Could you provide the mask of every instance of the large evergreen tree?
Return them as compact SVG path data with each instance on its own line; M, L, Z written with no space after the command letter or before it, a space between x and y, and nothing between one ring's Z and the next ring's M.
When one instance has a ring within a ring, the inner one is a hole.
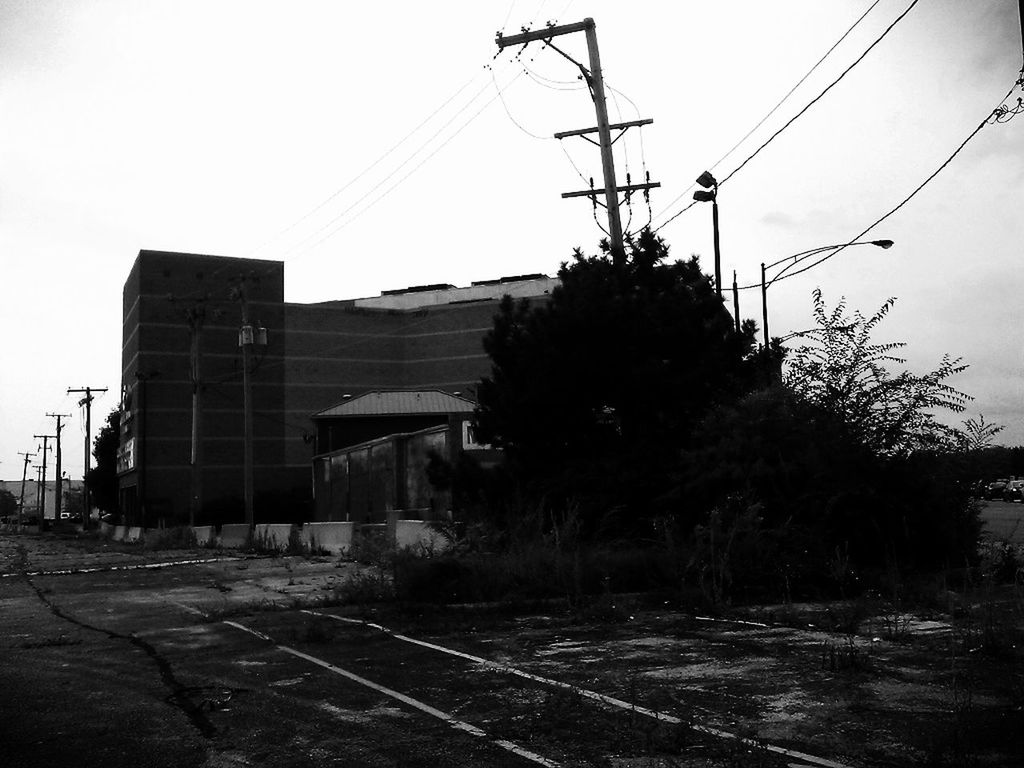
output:
M506 297L483 344L492 361L492 374L479 382L476 420L479 438L505 449L513 473L536 494L556 503L575 503L593 514L618 509L649 512L666 489L668 473L695 427L712 406L731 400L749 389L756 377L752 323L739 332L695 258L670 263L665 242L648 231L629 244L625 260L613 260L605 247L600 255L584 256L580 251L558 271L561 282L546 303L517 303Z
M117 453L119 442L120 410L114 409L107 417L105 423L93 441L93 454L95 462L85 479L89 489L92 504L104 512L116 512L118 504Z

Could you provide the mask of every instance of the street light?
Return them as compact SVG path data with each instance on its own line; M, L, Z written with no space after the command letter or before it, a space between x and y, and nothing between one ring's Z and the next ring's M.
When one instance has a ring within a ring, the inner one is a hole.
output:
M860 241L822 246L788 256L769 264L761 263L761 286L763 317L763 327L764 347L767 355L769 348L770 338L769 333L767 299L767 289L776 281L782 278L783 274L800 262L815 255L831 250L861 245L871 245L885 249L892 248L894 241L887 239ZM766 279L766 271L785 262L789 262L769 280Z
M721 287L721 265L719 231L719 218L717 202L717 192L718 184L716 178L708 171L704 171L695 181L706 189L694 191L693 199L698 202L712 202L715 267L715 281L716 293L720 301L722 296Z

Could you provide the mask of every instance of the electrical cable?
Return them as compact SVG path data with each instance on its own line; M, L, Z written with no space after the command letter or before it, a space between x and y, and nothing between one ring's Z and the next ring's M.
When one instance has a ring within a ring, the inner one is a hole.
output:
M492 68L491 73L491 78L496 92L499 97L504 110L509 119L520 131L533 138L539 140L553 140L554 136L544 136L533 133L523 126L512 114L508 107L501 90L498 85Z
M390 187L346 221L342 222L314 243L299 253L295 258L299 258L324 242L352 223L386 197L455 138L500 96L502 92L509 87L524 74L520 71L464 123L450 136ZM369 192L332 221L337 221L369 196ZM379 188L380 183L373 188Z
M454 93L411 130L407 134L351 179L332 193L320 203L291 224L266 240L255 248L246 251L246 255L250 256L260 252L273 242L279 239L326 206L343 192L380 164L413 136L425 125L454 100L479 77L479 72L470 78Z
M727 158L731 155L779 109L789 98L852 32L877 5L882 0L876 0L842 35L785 95L747 133L713 165L708 170L713 170ZM693 188L692 183L689 188L668 204L662 212L670 208L683 196Z
M562 150L564 154L578 175L584 183L588 183L588 179L582 172L565 147L564 142L560 141L559 140L558 145Z
M428 146L447 128L473 104L489 87L489 83L485 83L472 97L409 156L353 203L328 221L286 252L282 258L287 259L291 254L301 250L305 252L308 243L341 219L397 174Z
M874 49L905 16L917 5L920 0L912 0L908 7L886 28L878 38L834 80L802 109L773 134L724 178L717 183L720 188L755 157L832 89L836 85Z
M749 137L769 119L852 32L877 5L880 0L876 1L861 15L805 74L749 132L707 169L712 171L737 150ZM845 71L813 100L746 159L724 179L719 184L730 178L784 130L805 112L866 56L868 52L884 38L888 33L916 4L918 0L914 1ZM659 218L692 190L696 184L691 184L653 217ZM690 203L656 228L655 233L694 205Z
M999 122L1006 108L1002 103L1008 99L1016 88L1020 87L1024 88L1024 71L1022 77L1017 80L1000 102L1001 106L990 112L986 117L959 145L947 159L908 195L894 207L884 214L855 236L845 243L836 247L832 252L818 259L811 264L772 280L772 281L789 279L809 270L832 258L861 239L879 224L893 215L903 207L955 159L971 140L987 125ZM817 254L809 254L804 258L798 259L795 264ZM742 290L761 286L757 284L743 287Z

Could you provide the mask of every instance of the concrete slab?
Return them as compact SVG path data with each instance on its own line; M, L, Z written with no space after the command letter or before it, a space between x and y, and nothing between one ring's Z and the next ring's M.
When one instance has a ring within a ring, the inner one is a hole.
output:
M320 548L337 555L346 553L351 545L355 524L350 522L316 522L305 524L301 530L302 542L314 550Z
M244 548L248 545L249 531L248 525L244 523L236 524L225 524L221 526L219 541L220 546L225 548L240 549Z

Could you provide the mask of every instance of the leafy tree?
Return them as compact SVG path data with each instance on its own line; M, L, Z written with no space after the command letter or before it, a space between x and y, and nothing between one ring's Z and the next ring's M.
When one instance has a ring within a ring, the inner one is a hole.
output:
M93 455L96 462L90 469L85 479L89 491L92 504L104 512L116 513L118 506L117 456L119 444L120 411L115 409L107 417L105 423L93 441Z
M773 565L778 582L846 588L858 569L880 570L888 566L923 569L963 563L975 554L979 530L977 511L969 498L959 432L936 421L936 410L961 411L968 397L945 382L967 366L945 357L938 369L922 375L890 372L886 365L904 362L893 353L903 344L876 344L870 337L893 304L890 299L872 317L847 313L843 302L830 312L816 290L813 310L819 325L809 342L796 351L782 383L716 410L703 425L693 450L683 458L679 496L691 505L690 523L708 524L715 511L741 507L756 509L762 536L774 542L759 573L764 579Z
M905 364L905 360L893 354L905 343L873 343L871 334L893 306L896 299L889 298L876 313L866 318L859 311L848 317L844 299L829 312L819 289L814 291L813 313L817 326L808 343L795 350L788 367L785 383L799 398L834 416L839 427L851 438L884 455L907 454L915 450L950 446L960 438L956 430L937 421L934 410L962 412L969 397L944 382L967 368L960 360L944 356L938 368L921 376L904 370L893 376L886 367L887 363Z
M5 489L0 489L0 518L6 518L17 514L18 506L18 499L9 491Z
M647 230L629 244L625 259L612 260L604 243L601 255L585 256L579 251L559 270L560 283L545 304L517 303L506 297L483 344L492 361L492 373L478 384L477 435L505 450L513 474L536 494L561 503L573 502L590 515L614 508L646 511L667 488L668 469L676 463L678 452L710 407L731 400L750 389L757 376L752 322L739 333L696 258L668 263L668 246Z

